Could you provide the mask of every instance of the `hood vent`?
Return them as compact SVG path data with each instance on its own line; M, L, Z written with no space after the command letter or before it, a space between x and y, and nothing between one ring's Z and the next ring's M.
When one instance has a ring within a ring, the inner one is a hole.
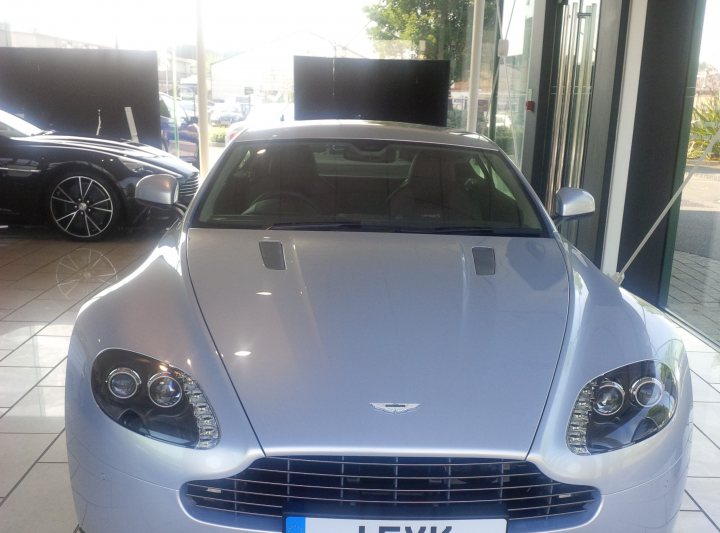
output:
M481 276L494 275L495 273L495 258L494 249L489 247L473 247L472 250L476 274Z
M259 244L260 251L265 267L272 270L286 270L286 266L283 247L282 243L277 241L261 241Z

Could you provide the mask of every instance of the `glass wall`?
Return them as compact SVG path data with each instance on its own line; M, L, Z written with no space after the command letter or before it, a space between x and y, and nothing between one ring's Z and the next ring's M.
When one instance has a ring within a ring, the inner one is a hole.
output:
M286 0L270 3L223 0L202 0L210 92L211 141L223 145L229 125L238 121L293 119L293 55L328 57L394 59L441 59L450 60L450 85L448 95L448 126L466 128L474 0L308 0L301 2ZM0 13L0 46L68 48L108 48L157 50L159 90L170 98L163 103L172 103L171 120L178 116L197 117L196 0L156 1L126 0L122 2L111 0L37 0L7 4ZM494 138L517 162L522 149L528 66L534 0L486 0L477 130Z
M711 339L720 344L720 34L714 30L720 20L720 2L707 2L706 7L694 106L691 125L685 176L686 185L682 194L668 298L667 308Z

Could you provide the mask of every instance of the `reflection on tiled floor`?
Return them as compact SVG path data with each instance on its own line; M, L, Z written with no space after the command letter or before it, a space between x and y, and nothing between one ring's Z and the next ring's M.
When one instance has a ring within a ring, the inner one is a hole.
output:
M676 250L674 254L672 274L668 299L668 308L674 313L685 318L692 325L704 334L715 341L720 343L720 261L694 254Z
M72 533L77 526L69 483L64 430L64 378L66 350L74 319L82 303L94 293L128 274L146 255L159 237L159 232L138 232L122 235L111 242L84 244L62 241L40 230L16 232L0 229L0 533ZM720 369L720 353L688 333L683 332L690 359L695 396L693 452L685 499L674 533L720 532ZM42 513L38 512L37 501L43 501Z

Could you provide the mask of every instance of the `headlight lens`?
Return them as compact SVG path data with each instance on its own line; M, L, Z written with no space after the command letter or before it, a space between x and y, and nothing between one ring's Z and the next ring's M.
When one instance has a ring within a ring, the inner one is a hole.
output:
M576 400L567 431L566 439L570 450L579 455L598 454L625 447L650 437L668 424L675 412L678 395L676 378L668 366L658 361L648 360L621 367L593 380L584 387Z
M137 433L180 446L203 449L213 448L219 442L220 432L216 417L200 386L185 372L150 357L125 350L111 349L101 353L94 362L92 376L92 388L95 399L102 410L117 423Z

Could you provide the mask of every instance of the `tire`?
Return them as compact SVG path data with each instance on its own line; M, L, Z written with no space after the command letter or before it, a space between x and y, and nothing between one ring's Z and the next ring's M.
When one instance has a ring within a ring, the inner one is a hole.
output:
M62 173L52 181L47 193L47 211L53 226L68 238L83 241L93 241L103 239L115 230L120 219L120 203L118 195L109 180L92 171L79 170Z

